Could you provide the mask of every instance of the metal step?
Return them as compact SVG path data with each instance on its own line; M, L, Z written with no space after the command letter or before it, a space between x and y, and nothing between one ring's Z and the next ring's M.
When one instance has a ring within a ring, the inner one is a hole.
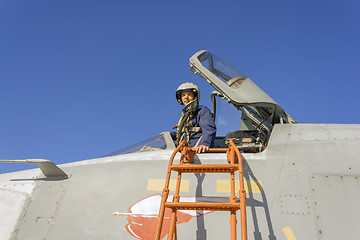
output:
M171 166L171 170L183 173L209 172L210 173L230 173L239 170L239 168L237 164L187 164L185 165L173 165Z
M165 207L178 210L202 210L223 211L230 211L234 210L235 211L240 209L240 203L233 203L213 202L165 202Z

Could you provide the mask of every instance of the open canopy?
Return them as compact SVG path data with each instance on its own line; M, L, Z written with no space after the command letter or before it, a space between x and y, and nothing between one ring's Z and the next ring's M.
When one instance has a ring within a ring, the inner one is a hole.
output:
M279 123L294 123L295 121L269 96L250 79L243 74L234 67L222 59L211 53L205 50L202 50L193 55L190 59L190 66L192 71L202 77L218 91L219 95L227 100L231 103L238 109L242 110L248 117L252 119L255 123L269 131L272 125Z

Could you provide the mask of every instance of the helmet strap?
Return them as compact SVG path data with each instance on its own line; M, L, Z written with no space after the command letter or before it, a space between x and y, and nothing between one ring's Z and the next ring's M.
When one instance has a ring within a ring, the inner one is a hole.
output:
M198 106L198 101L196 97L195 99L191 101L185 106L184 111L186 112L190 111L191 112L195 112L197 110Z
M195 99L189 102L185 107L179 121L177 130L176 145L176 147L185 136L185 138L188 142L189 140L189 127L191 127L191 122L194 116L195 111L198 109L198 102L196 97Z

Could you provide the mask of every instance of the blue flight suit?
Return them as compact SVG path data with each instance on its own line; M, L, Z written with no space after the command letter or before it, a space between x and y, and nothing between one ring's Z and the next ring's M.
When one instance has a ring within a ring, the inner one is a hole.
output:
M199 106L197 110L196 110L190 126L193 127L201 127L201 132L190 132L189 141L189 143L190 147L194 147L195 145L198 141L201 136L200 142L197 146L204 145L208 147L213 147L216 134L216 128L215 123L213 119L213 115L207 107L200 105Z
M194 147L199 140L198 146L203 145L204 145L208 147L213 147L216 134L216 128L215 123L213 119L213 115L210 110L206 107L201 105L199 105L192 118L190 127L199 127L201 128L201 132L191 132L190 130L189 137L189 143L190 147ZM200 137L201 137L200 142L199 139Z

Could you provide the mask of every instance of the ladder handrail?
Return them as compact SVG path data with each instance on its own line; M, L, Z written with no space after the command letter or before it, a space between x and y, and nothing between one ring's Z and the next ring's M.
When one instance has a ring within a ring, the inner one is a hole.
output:
M185 146L189 146L188 143L184 140L183 140L174 151L171 156L170 159L168 167L166 181L165 186L162 193L161 203L159 212L157 229L155 239L160 239L163 222L164 216L165 207L165 203L168 197L169 193L169 185L171 174L171 167L173 163L175 156L181 148L181 147ZM183 161L183 159L180 160Z
M247 240L247 228L246 209L246 192L244 187L243 172L242 156L239 150L231 139L229 142L230 144L230 148L232 147L235 151L238 160L239 170L239 183L240 187L239 192L240 203L241 223L241 240Z
M239 197L240 201L239 206L241 218L241 240L247 240L246 204L246 192L244 186L242 157L239 150L231 139L230 141L229 148L211 148L206 152L227 152L227 159L230 164L234 165L237 159L237 169L239 172ZM173 163L176 154L181 150L181 156L179 165L183 165L184 162L192 163L194 161L193 154L197 151L193 148L190 148L189 144L184 139L174 151L170 158L167 173L165 186L162 193L161 203L159 211L157 229L155 239L160 240L164 216L166 202L169 195L169 186L171 174ZM176 221L176 212L178 211L173 209L171 216L171 221L168 239L172 239L174 233L177 240ZM231 235L232 239L236 239L236 208L229 210L231 213L230 223L231 221ZM237 202L235 192L235 182L234 171L231 171L231 191L230 204L236 204ZM173 199L173 203L179 203L179 192L181 180L181 171L178 171L178 175L177 180L175 193ZM168 207L175 204L167 204Z

